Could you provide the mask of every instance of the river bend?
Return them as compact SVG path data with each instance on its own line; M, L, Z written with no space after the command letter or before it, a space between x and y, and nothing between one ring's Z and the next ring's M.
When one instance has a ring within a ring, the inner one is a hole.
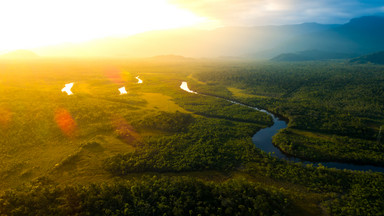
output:
M283 120L266 110L255 107L250 106L231 100L215 96L210 95L202 94L189 90L186 82L183 82L181 88L186 91L192 93L208 96L220 98L228 101L232 103L251 108L258 111L263 112L267 114L272 117L273 121L273 125L269 127L261 129L253 135L252 140L256 147L267 153L271 154L273 156L282 159L294 162L300 162L304 164L312 164L317 167L320 163L324 166L330 168L345 169L357 171L365 171L384 172L384 167L375 166L371 165L360 165L349 163L335 162L314 162L303 160L299 158L293 156L289 156L282 152L280 149L273 145L272 139L274 135L278 133L281 129L287 128L287 122ZM188 90L190 91L185 90L185 86Z

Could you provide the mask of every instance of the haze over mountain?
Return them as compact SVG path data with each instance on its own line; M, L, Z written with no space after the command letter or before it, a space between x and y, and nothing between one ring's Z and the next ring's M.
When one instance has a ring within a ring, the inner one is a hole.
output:
M384 36L384 17L374 16L367 16L353 19L349 22L343 25L323 31L320 31L312 34L304 35L293 39L281 47L285 50L298 51L312 49L321 49L327 51L333 51L351 53L368 53L383 50L384 46L383 40Z
M294 53L284 53L277 56L271 59L273 61L311 61L320 60L339 59L346 59L356 57L358 56L358 54L350 53L344 53L327 51L315 50L304 50L306 51L302 51Z
M306 23L294 25L268 26L252 27L227 27L210 30L181 29L154 31L144 33L124 38L106 38L78 44L66 44L62 46L55 46L36 49L34 50L41 55L64 56L103 56L126 57L147 57L159 55L179 55L191 57L204 57L237 56L259 58L270 58L278 55L282 53L298 52L306 50L317 50L325 52L340 53L355 53L364 54L384 50L384 17L376 16L368 16L353 19L344 25L330 24Z
M380 51L382 52L378 52L362 56L355 58L350 60L350 62L355 63L365 64L366 63L380 64L384 64L384 51Z
M0 58L33 58L40 57L37 54L29 50L14 50L16 51L12 51L8 53L1 55L0 54Z

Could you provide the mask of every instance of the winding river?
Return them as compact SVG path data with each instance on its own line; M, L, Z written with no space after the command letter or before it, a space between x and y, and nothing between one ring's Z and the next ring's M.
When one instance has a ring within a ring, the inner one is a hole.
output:
M371 165L360 165L349 163L333 162L314 162L303 160L299 158L293 156L289 156L283 153L280 149L273 145L272 141L272 137L276 134L282 129L287 128L287 122L283 120L266 110L246 105L235 101L221 98L235 104L248 107L258 111L263 112L271 116L273 120L273 125L267 128L264 128L260 130L253 135L252 140L256 147L267 153L278 158L294 162L300 162L304 164L311 164L316 166L320 163L324 166L330 168L345 169L359 171L365 171L384 172L384 167L375 166ZM186 82L183 82L182 86L184 87L182 89L188 92L202 95L207 96L212 96L210 95L201 94L190 90L189 89ZM189 91L185 90L186 87Z

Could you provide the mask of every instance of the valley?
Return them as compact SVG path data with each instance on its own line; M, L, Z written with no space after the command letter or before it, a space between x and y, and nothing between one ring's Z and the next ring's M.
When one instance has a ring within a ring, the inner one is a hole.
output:
M356 215L360 212L375 214L382 212L384 174L370 171L365 172L331 168L322 165L297 163L279 159L257 148L257 140L251 140L255 133L274 124L271 115L224 100L224 98L269 111L289 120L288 126L273 137L273 143L284 152L299 158L322 163L328 161L379 166L383 167L383 142L378 135L384 120L382 111L384 86L383 66L355 64L344 61L283 63L237 60L227 61L200 59L182 61L143 59L52 59L32 60L0 60L0 120L1 124L0 213L6 215L106 215L133 215L164 212L175 215L200 214L231 215L235 214L318 215L324 214L341 215ZM60 91L65 85L72 82L72 96ZM200 94L194 94L181 90L180 86L184 81L188 83L188 88ZM118 89L124 86L128 94L120 95ZM138 75L143 83L138 83Z

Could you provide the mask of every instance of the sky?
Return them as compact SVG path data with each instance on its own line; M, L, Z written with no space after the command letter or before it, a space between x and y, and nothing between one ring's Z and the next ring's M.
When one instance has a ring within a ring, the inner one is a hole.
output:
M98 38L113 37L123 37L143 32L155 30L189 27L209 29L228 26L250 26L296 24L306 22L331 23L345 23L352 18L367 15L384 15L384 0L318 0L314 1L306 0L0 0L0 52L4 52L17 49L26 49L44 46L67 43L78 43Z
M383 15L384 11L384 0L292 0L170 0L169 2L191 11L200 16L206 17L219 23L224 26L248 26L271 25L297 24L307 22L316 22L326 24L340 24L348 22L352 18L368 15Z

